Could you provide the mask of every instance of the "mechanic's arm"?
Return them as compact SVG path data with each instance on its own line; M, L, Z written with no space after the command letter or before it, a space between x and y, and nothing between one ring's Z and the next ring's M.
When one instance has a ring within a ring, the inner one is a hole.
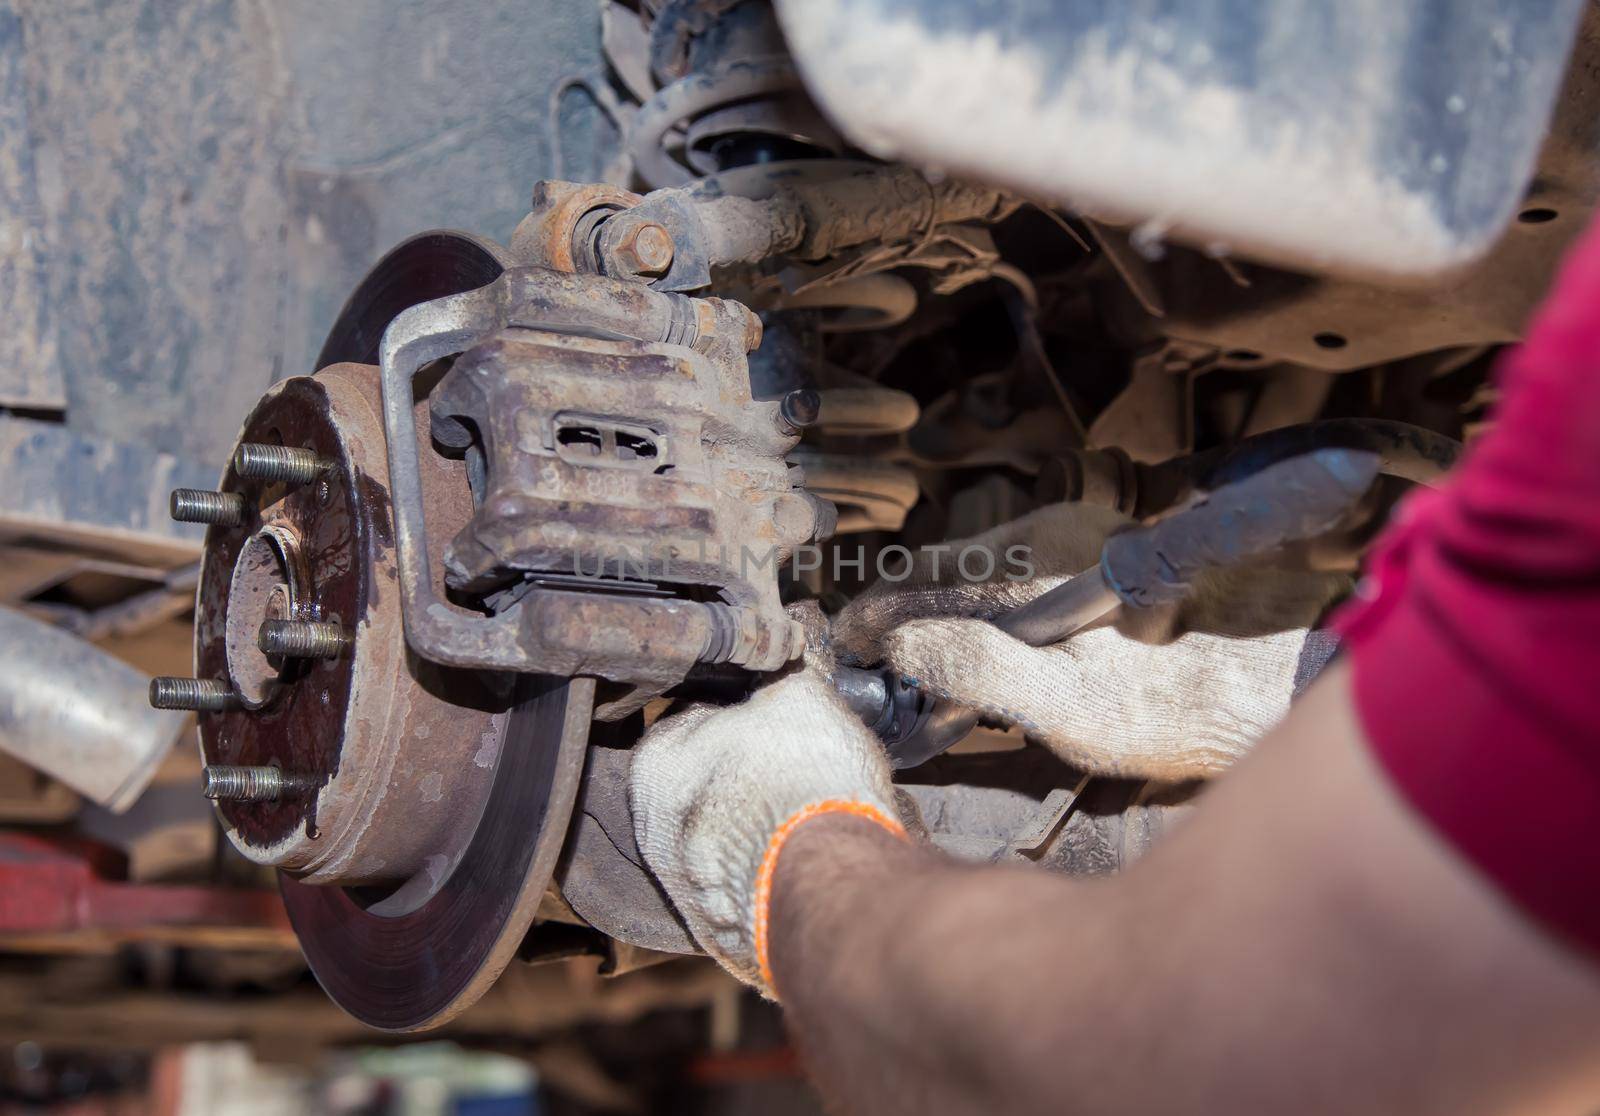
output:
M778 856L771 902L770 972L810 1068L828 1093L860 1112L1220 1113L1237 1112L1464 1114L1515 1111L1592 1114L1600 1101L1600 966L1551 935L1509 903L1410 812L1371 757L1351 708L1347 669L1330 669L1258 749L1206 795L1186 823L1122 877L1073 881L1033 870L962 866L859 818L824 814L797 827Z
M771 908L770 973L820 1076L868 1109L1196 1112L1600 1112L1600 443L1600 224L1573 251L1525 346L1502 367L1496 423L1441 490L1414 493L1373 557L1360 599L1337 619L1346 653L1251 754L1211 789L1187 823L1120 879L1073 883L1031 873L960 869L859 823L823 817L800 825L777 857ZM918 621L901 628L898 669L924 677L940 646L992 633L967 621ZM1001 644L987 663L962 646L956 665L977 673L1014 658ZM1161 689L1159 671L1117 685Z
M866 1109L1188 1112L1600 1112L1600 425L1600 224L1573 251L1525 346L1502 367L1496 423L1441 490L1413 493L1373 558L1359 601L1338 619L1346 653L1254 751L1210 791L1188 822L1121 878L1095 882L953 866L860 822L823 817L801 824L776 856L770 914L769 973L819 1076ZM948 646L955 669L979 674L1015 657L974 621L914 621L890 643L897 668L923 678ZM1116 685L1158 690L1166 684L1155 669ZM1034 685L1050 689L1049 664L1038 659Z
M1574 251L1528 342L1508 368L1495 429L1472 449L1446 489L1413 495L1373 561L1359 607L1340 618L1346 656L1155 852L1118 879L1075 882L1019 870L961 867L904 841L882 750L813 668L769 686L729 710L694 709L655 726L634 756L631 792L639 847L702 945L733 972L784 1000L815 1072L838 1098L864 1111L1100 1111L1597 1112L1600 1104L1600 619L1600 225ZM978 703L1026 713L1034 692L1092 710L1107 733L1179 719L1211 693L1238 722L1239 692L1282 674L1283 648L1250 634L1222 644L1182 636L1165 650L1174 666L1095 674L1100 659L1063 650L1016 676L1016 650L975 619L914 619L895 629L884 650L899 671L953 692L962 674L1005 677L1011 688ZM1093 724L1057 724L1063 744L1078 744ZM1086 757L1114 770L1120 753ZM1029 720L1064 703L1041 700Z

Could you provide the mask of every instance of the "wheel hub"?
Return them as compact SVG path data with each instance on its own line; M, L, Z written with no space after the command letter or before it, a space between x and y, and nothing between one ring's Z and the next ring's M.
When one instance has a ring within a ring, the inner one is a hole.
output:
M279 768L308 790L269 801L221 800L218 806L231 840L246 856L316 884L398 887L425 871L436 878L466 847L488 795L509 702L508 688L482 676L433 670L408 663L392 581L395 566L386 503L387 481L372 368L339 364L314 377L290 379L269 392L244 425L241 443L296 446L312 450L324 465L318 478L300 485L227 472L221 490L244 496L246 513L237 527L212 526L202 577L197 645L198 676L227 679L238 700L233 708L203 719L201 730L207 765ZM343 634L332 655L294 656L262 650L263 627L272 620L314 625ZM438 458L439 506L465 516L472 506L464 476L449 476L452 463Z
M248 417L217 493L175 492L173 514L209 522L196 615L195 681L160 680L199 717L208 788L230 841L251 861L278 869L283 898L307 959L331 997L362 1022L391 1031L436 1026L476 1000L514 955L547 888L575 798L593 699L592 682L452 669L422 660L407 649L401 612L378 369L366 363L331 363L314 376L289 379L271 388ZM402 245L361 284L329 338L329 360L365 360L390 318L410 304L493 279L500 261L474 240L439 234ZM475 510L464 463L429 452L421 479L430 548L443 546Z

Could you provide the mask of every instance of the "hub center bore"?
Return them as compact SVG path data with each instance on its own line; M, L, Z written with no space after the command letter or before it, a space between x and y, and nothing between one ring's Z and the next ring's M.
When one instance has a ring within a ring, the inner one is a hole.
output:
M267 525L250 537L240 551L231 576L225 632L226 663L238 697L247 708L258 709L273 700L287 664L280 656L269 656L260 649L258 636L264 621L300 619L305 592L296 542L289 530Z

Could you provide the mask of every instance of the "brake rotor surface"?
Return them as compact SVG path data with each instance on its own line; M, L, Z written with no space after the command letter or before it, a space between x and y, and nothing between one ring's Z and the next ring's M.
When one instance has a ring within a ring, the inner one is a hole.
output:
M406 905L405 887L367 906L364 890L304 884L281 872L280 883L288 914L314 973L331 998L360 1021L387 1031L412 1031L439 1025L477 1001L509 963L528 929L549 880L571 812L587 734L593 685L590 681L530 677L519 683L517 704L509 716L490 798L468 849L443 885L419 906L389 915L390 907Z
M311 968L333 1001L364 1023L389 1031L419 1030L443 1023L479 998L516 953L547 887L569 822L581 770L593 695L592 681L451 671L417 661L403 645L387 501L387 471L381 428L364 426L368 403L376 416L377 370L369 365L389 320L413 304L487 284L507 266L502 249L460 234L429 233L402 244L377 265L352 296L329 335L318 376L293 379L271 390L246 424L242 439L305 445L330 463L324 481L289 493L226 473L222 488L245 493L252 511L240 527L209 529L197 631L197 674L232 677L243 707L200 718L207 763L270 764L317 781L316 794L266 803L218 803L231 839L255 860L276 865L287 911ZM302 664L251 657L248 636L260 618L340 619L351 631L350 648L337 658ZM425 495L461 514L429 514L444 532L471 510L462 465L424 453Z

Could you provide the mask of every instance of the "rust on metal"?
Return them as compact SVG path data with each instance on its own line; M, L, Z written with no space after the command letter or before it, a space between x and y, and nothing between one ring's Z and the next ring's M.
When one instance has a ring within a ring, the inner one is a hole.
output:
M662 225L651 222L647 222L628 228L612 250L611 257L620 267L619 273L648 277L660 276L666 273L673 260L675 249L671 236Z
M200 677L231 679L245 699L241 706L200 717L203 753L209 766L280 769L315 783L310 793L257 800L225 799L217 804L230 837L247 856L317 882L347 884L402 881L424 870L428 858L457 854L468 840L490 785L499 740L492 685L409 663L401 629L376 371L371 366L335 365L312 377L291 378L270 391L243 427L244 441L305 447L327 464L319 484L282 489L261 478L241 478L230 468L222 488L276 498L234 529L211 531L202 570L196 630L196 661ZM335 626L346 638L341 654L325 659L265 653L258 640L268 621ZM461 464L438 458L435 467L453 472L452 499L468 509L472 501Z
M537 632L541 669L578 670L639 682L675 681L697 657L723 652L752 669L774 669L799 651L800 642L778 599L776 570L796 546L813 538L828 517L821 501L796 489L784 456L794 443L795 431L776 422L781 405L753 401L744 356L751 314L733 303L708 300L697 307L705 339L699 351L637 341L613 341L521 331L507 332L463 354L432 395L433 436L444 445L479 446L486 462L487 486L477 512L443 552L447 583L459 590L481 593L543 579L569 591L632 590L649 596L573 608L567 623L552 623L553 602L543 606ZM704 607L667 610L652 595L704 602L708 593L732 612L727 620L686 618Z
M586 215L615 212L632 207L641 199L639 195L615 186L545 180L536 184L530 213L519 225L513 236L512 249L517 258L561 272L570 273L579 270L579 261L575 251L576 236L580 224Z
M478 669L568 673L578 661L585 672L656 694L665 686L662 668L694 655L755 670L776 669L798 654L803 640L778 603L776 571L794 547L832 523L831 506L798 491L783 456L796 442L776 426L777 403L753 399L745 353L752 334L750 311L734 302L687 297L603 276L514 267L486 287L413 307L388 326L380 357L407 641L418 654L436 662ZM528 621L533 599L557 586L563 591L623 592L641 627L653 624L666 607L700 615L667 660L638 646L583 649ZM481 505L444 551L445 587L423 537L435 531L415 475L437 454L436 445L478 461ZM441 356L460 354L430 396L431 444L407 404L420 373ZM666 563L666 571L574 585L585 573L618 561ZM446 589L489 596L487 616L454 606ZM608 701L602 717L626 708Z

